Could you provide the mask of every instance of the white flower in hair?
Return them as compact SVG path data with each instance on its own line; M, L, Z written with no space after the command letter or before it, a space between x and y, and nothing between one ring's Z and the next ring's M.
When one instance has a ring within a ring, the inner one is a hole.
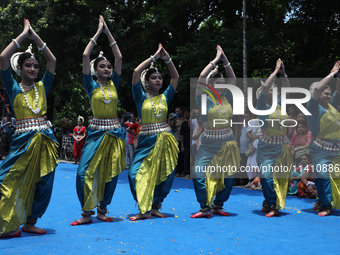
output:
M25 52L18 52L13 54L10 59L10 63L13 71L14 70L20 77L21 75L21 71L19 66L18 63L19 56L24 53L30 53L32 59L35 59L34 55L32 51L32 44L30 44L28 48Z
M149 69L153 68L156 69L156 73L158 73L158 70L155 66L154 68L154 63L152 62L149 68L146 69L142 72L140 77L141 81L143 87L146 92L149 92L148 81L147 83L146 77L146 73L147 73Z
M209 84L209 80L212 78L210 77L219 72L218 69L218 65L216 65L216 67L210 71L210 72L206 78L206 83ZM222 73L220 78L224 78L223 77Z
M100 51L100 52L97 58L94 59L90 62L91 70L91 75L93 76L97 76L97 73L94 68L94 63L96 59L102 57L105 59L103 60L107 60L105 56L103 55L103 51Z
M79 115L77 119L79 121L80 121L84 122L84 118L83 117Z
M311 95L312 95L315 89L315 88L319 82L316 82L312 83L309 89Z

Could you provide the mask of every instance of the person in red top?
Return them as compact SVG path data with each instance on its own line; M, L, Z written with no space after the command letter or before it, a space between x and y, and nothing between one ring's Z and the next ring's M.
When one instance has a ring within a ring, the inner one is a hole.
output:
M77 162L79 162L81 156L81 152L83 147L85 143L86 132L86 128L83 126L84 118L81 116L79 116L77 120L77 124L79 124L74 128L73 132L74 144L73 150L73 154L75 161L73 164L77 164Z
M125 123L126 128L127 126L128 138L128 147L130 159L130 164L132 164L133 157L134 153L134 139L136 135L136 132L139 127L139 125L136 121L136 118L134 114L132 113L131 112L131 117L130 121Z

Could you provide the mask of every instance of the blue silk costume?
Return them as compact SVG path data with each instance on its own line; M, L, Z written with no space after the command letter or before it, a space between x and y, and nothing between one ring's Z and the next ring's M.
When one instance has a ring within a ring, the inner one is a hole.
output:
M193 180L197 201L199 202L202 209L209 209L213 204L219 207L222 207L229 197L232 189L234 179L233 176L239 169L241 160L238 148L234 136L230 127L230 121L233 115L231 106L233 98L230 91L226 90L224 94L221 98L222 104L217 104L217 106L209 96L207 99L207 115L201 115L202 121L208 123L208 128L212 130L225 129L230 130L230 135L227 137L216 137L212 139L205 135L205 132L201 137L201 144L197 152L194 167L194 173ZM214 167L220 166L223 172L215 173L211 173L207 168L213 166ZM213 126L214 119L220 119L227 120L229 123ZM198 109L201 110L201 96L197 96L196 99ZM223 171L222 167L227 167L228 171Z
M88 133L85 144L82 150L81 158L78 169L76 183L78 197L83 211L87 212L91 211L98 206L103 209L110 204L117 184L118 176L125 167L125 143L123 129L120 124L111 129L105 129L104 123L113 122L117 115L117 109L118 97L117 92L120 80L120 76L114 72L107 86L103 86L104 97L107 101L109 98L108 86L112 96L110 103L104 103L104 99L99 84L93 80L91 74L83 74L84 83L91 105L93 113L93 117L100 121L104 125L99 125L95 126L91 124L88 129Z
M139 134L137 147L135 151L133 161L129 171L129 181L132 194L139 207L139 211L143 214L151 210L153 203L161 204L171 189L173 183L178 154L179 151L176 139L171 131L163 132L157 129L157 123L165 123L169 105L175 93L174 87L170 84L163 94L151 98L157 114L161 112L161 99L163 105L161 118L155 118L154 110L150 101L146 96L142 88L141 81L135 85L132 85L132 93L139 115L142 119L143 124L141 130L143 129L143 125L154 125L156 128L153 134L143 135Z
M340 176L339 172L340 160L340 113L333 107L338 105L340 101L340 94L334 91L331 101L328 105L328 109L327 110L319 104L319 100L315 100L311 98L307 105L307 109L312 115L307 116L307 121L310 129L313 135L313 139L309 148L313 166L313 176L318 193L319 203L325 209L335 208L340 210Z
M260 169L260 173L261 183L265 200L262 206L272 209L282 210L284 208L290 180L290 172L293 165L293 162L289 145L289 141L286 135L287 128L282 126L276 121L266 121L269 120L278 120L282 121L289 118L287 115L283 116L281 114L280 100L279 98L277 107L275 111L269 115L260 115L258 118L264 122L264 126L262 128L262 134L259 140L258 147L257 161ZM259 110L267 110L271 108L267 103L267 96L261 92L257 102L256 108ZM271 167L275 170L270 170Z
M32 112L27 105L24 98L24 94L13 77L10 68L1 72L3 82L13 110L17 120L17 122L24 121L28 124L31 120L39 118L42 119L41 126L37 124L33 130L32 123L28 125L26 130L22 129L14 134L9 154L0 166L0 225L1 233L5 233L16 230L21 224L26 223L27 218L35 220L41 217L45 213L51 197L54 178L54 170L58 163L58 159L57 150L58 144L54 135L51 129L47 127L42 115L46 113L47 109L47 95L51 87L54 75L48 71L46 71L41 81L36 83L39 96L38 106L40 111L37 115ZM27 99L32 108L36 109L36 98L35 89L26 91ZM17 132L21 128L17 125Z

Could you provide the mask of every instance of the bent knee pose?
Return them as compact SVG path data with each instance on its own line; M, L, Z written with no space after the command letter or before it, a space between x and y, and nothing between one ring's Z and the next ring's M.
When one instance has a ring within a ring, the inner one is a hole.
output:
M262 129L262 134L259 138L257 160L260 170L261 183L263 191L264 198L262 211L267 213L264 216L269 217L280 215L279 210L283 209L285 205L286 197L288 190L288 184L290 180L290 171L284 172L272 171L273 168L286 166L290 168L293 163L287 135L287 128L279 124L284 120L289 118L287 115L281 115L281 106L280 108L281 99L279 98L274 112L269 115L260 115L258 118L264 122ZM274 77L279 73L283 82L283 86L286 87L290 86L288 79L285 73L284 65L282 61L278 58L274 72L269 76L264 84L260 87L258 99L256 108L259 110L267 110L271 108L274 101L279 97L279 93L273 93L278 90L276 86L273 82ZM281 121L273 121L274 124L269 124L271 119L277 120Z
M223 216L229 216L228 212L224 212L222 206L229 198L234 180L233 176L240 166L240 156L233 132L230 127L229 120L233 117L232 108L232 96L230 91L225 89L215 88L216 94L212 91L207 98L207 115L201 115L205 128L201 138L201 144L196 155L193 180L196 196L201 208L198 213L191 215L191 218L211 217L211 209L216 214ZM202 94L210 88L214 88L216 84L236 83L236 77L230 63L229 62L221 47L217 45L217 53L215 59L208 64L202 71L198 80L196 92L196 99L198 108L201 109L202 104L201 99ZM226 166L230 167L230 171L215 173L209 172L209 166L215 166L217 165L221 167ZM224 79L222 74L218 70L216 64L222 60L227 74L227 79ZM217 125L213 125L214 119L224 119L228 120L227 124ZM204 82L208 76L207 84Z
M7 46L1 54L1 74L4 85L16 118L16 131L13 137L9 154L0 166L0 225L1 233L0 238L7 237L16 237L22 235L19 226L23 223L22 232L45 234L46 230L35 227L36 220L44 214L50 201L54 177L54 170L58 163L57 149L58 145L52 130L48 127L43 115L47 112L47 102L46 97L52 85L56 64L56 59L47 46L35 32L31 26L28 20L24 20L24 31ZM33 55L31 46L25 53L14 53L26 37L34 40L47 62L47 69L41 81L35 82L40 69L40 64L37 56ZM20 83L13 79L9 59L13 68L21 78Z
M83 211L82 218L71 223L71 225L79 225L92 222L93 209L97 206L97 218L106 222L113 222L112 218L106 216L107 210L107 205L110 204L117 184L118 176L124 168L125 164L125 143L123 131L117 118L117 109L118 97L117 92L120 79L122 64L122 56L116 42L110 32L102 16L100 16L98 30L85 49L83 56L83 78L85 87L92 106L93 118L88 128L88 135L84 146L81 153L81 157L77 173L76 184L78 197ZM115 59L114 72L110 61L101 54L91 64L90 56L98 38L101 33L106 34ZM93 80L92 75L97 76L97 81Z
M142 120L142 125L140 129L137 148L136 148L132 165L129 171L129 178L130 186L134 199L138 202L138 206L140 213L130 218L133 221L147 218L151 218L151 214L160 217L167 217L158 211L164 199L170 191L174 179L175 169L179 152L177 142L166 121L166 117L168 112L168 108L176 90L179 78L177 71L169 55L162 45L159 45L157 52L152 56L144 61L134 70L132 84L132 93L137 107L138 113ZM160 70L154 67L144 70L157 59L161 59L165 61L169 70L171 78L170 84L164 92L160 95L160 90L163 84L163 76ZM145 93L142 88L142 83L145 90Z
M340 194L339 190L340 186L340 176L337 170L337 167L340 163L340 114L335 108L340 104L340 80L337 78L336 89L332 96L331 89L327 85L331 80L332 77L336 76L340 77L339 68L340 70L340 61L335 63L335 64L329 75L328 75L318 83L313 83L311 87L312 97L308 103L307 108L311 114L311 115L307 117L308 124L313 135L313 139L309 148L314 169L313 174L319 200L317 204L313 209L321 211L317 214L320 216L325 216L331 214L331 208L340 209Z

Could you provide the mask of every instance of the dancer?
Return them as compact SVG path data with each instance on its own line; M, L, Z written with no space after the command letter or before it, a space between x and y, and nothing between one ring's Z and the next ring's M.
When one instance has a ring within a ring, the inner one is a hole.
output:
M86 133L86 129L83 125L84 119L82 116L78 116L77 122L77 126L75 127L73 131L74 145L73 150L73 154L75 161L73 164L77 164L78 161L79 163L81 156L81 152L83 147L85 143Z
M313 135L313 139L309 148L312 161L314 168L313 175L319 200L314 209L319 211L318 216L325 216L331 214L331 208L340 209L340 175L338 169L340 162L340 133L339 129L340 121L340 113L334 108L340 103L340 82L339 78L340 60L335 64L329 75L317 83L313 83L311 87L312 97L308 103L307 110L312 114L307 117L308 124ZM337 77L336 90L332 96L331 89L327 85L335 75Z
M134 198L138 203L140 213L129 218L133 221L149 218L153 215L159 217L167 217L158 211L164 199L170 191L173 182L179 149L178 148L177 142L166 121L169 106L177 87L179 76L175 66L167 52L160 43L158 49L154 55L144 61L134 70L132 82L132 93L137 107L138 113L142 120L142 125L140 129L137 148L136 148L132 165L129 171L129 177L130 187ZM163 76L161 72L158 68L153 67L153 62L158 59L164 60L169 70L171 78L170 84L162 95L160 91L163 84ZM142 84L146 92L143 91ZM150 64L150 68L146 69Z
M83 55L83 74L84 84L91 103L93 114L93 118L88 128L88 135L84 146L82 152L78 170L76 184L78 197L83 211L82 218L71 223L71 225L79 225L92 222L93 209L97 206L97 219L107 222L113 222L112 218L106 216L107 210L107 205L110 204L117 184L118 176L124 168L125 164L125 142L122 128L117 118L117 107L118 99L117 92L120 79L122 64L122 56L117 44L110 32L102 16L100 16L98 30L85 49ZM106 59L102 54L90 63L90 57L97 40L102 32L107 35L115 60L113 75L111 62ZM97 77L97 82L93 80L91 74Z
M34 226L38 218L42 217L46 210L50 200L54 178L54 170L58 163L57 147L58 143L52 131L47 125L43 116L47 110L47 101L46 97L52 85L56 64L56 59L47 46L36 33L31 26L29 20L24 20L24 31L4 49L0 56L1 74L4 85L17 121L15 133L11 144L10 153L3 162L0 167L0 220L1 238L16 237L22 235L19 226L23 224L22 231L37 234L45 234L46 230ZM40 64L37 56L33 55L31 45L26 53L13 53L26 38L34 40L47 61L47 69L41 81L35 82L40 69ZM13 79L10 64L15 72L22 78L20 83Z
M219 96L209 92L211 97L207 97L207 115L200 114L206 127L201 138L201 144L196 155L193 180L197 200L200 204L201 208L199 212L191 215L191 218L207 218L211 217L211 209L214 214L225 216L229 216L228 212L224 212L222 206L228 199L232 189L234 178L233 178L240 166L240 155L232 129L230 127L230 120L233 116L232 109L232 95L228 89L215 89ZM201 73L198 80L196 92L196 99L198 108L201 109L201 96L208 87L213 88L217 84L226 84L224 83L236 84L236 77L229 61L220 46L217 46L217 53L215 59L208 64ZM222 168L226 166L231 170L227 172L212 173L207 170L209 166L218 166ZM218 72L217 65L218 61L223 61L224 66L228 79L224 79L222 74ZM227 124L218 125L214 126L213 119L223 119L228 120ZM209 85L205 84L207 78Z
M287 128L279 124L286 119L288 119L288 115L281 115L280 98L279 98L275 111L269 115L261 115L257 117L265 123L262 127L262 134L259 138L258 147L257 161L260 168L261 183L265 200L262 205L263 206L262 211L267 212L266 217L278 216L280 214L278 210L282 210L284 207L290 179L290 172L281 171L281 172L271 170L276 167L287 167L290 169L293 163L287 135ZM277 88L273 81L277 74L280 73L284 88L290 86L285 70L284 63L278 58L274 72L269 76L258 92L258 99L256 108L259 110L267 110L271 108L273 101L273 96L275 101L279 95L279 93L275 94L272 92L277 90ZM281 121L269 121L272 119L277 120ZM274 123L273 125L267 123Z

